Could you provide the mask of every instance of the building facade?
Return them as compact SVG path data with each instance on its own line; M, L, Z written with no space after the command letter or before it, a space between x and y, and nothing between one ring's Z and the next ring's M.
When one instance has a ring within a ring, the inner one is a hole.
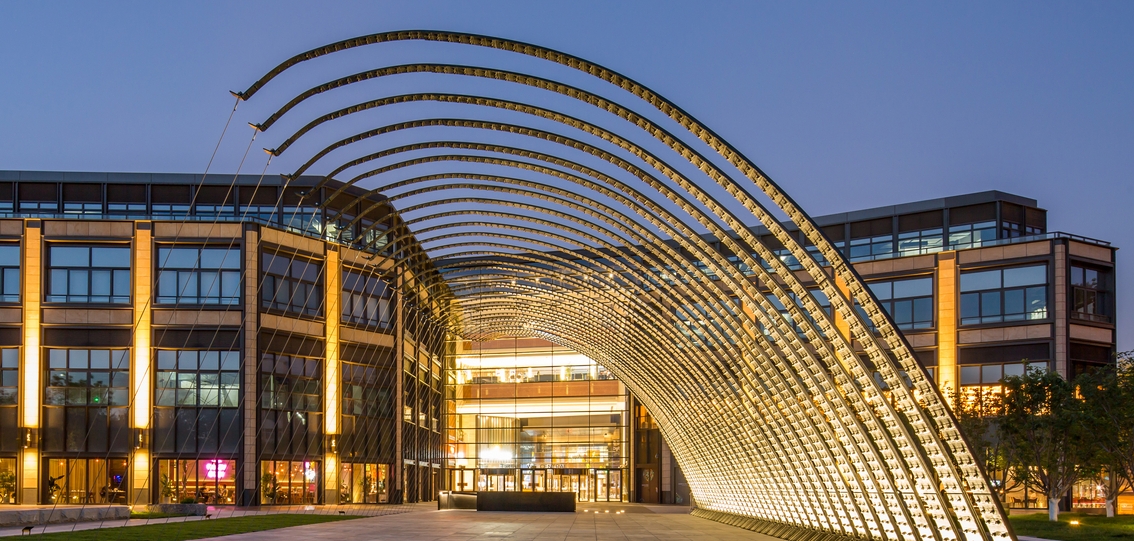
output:
M415 251L412 239L390 244L384 235L399 219L380 198L356 199L364 190L344 189L352 204L335 204L340 186L332 183L308 194L320 179L275 180L251 177L90 173L0 172L0 501L7 503L140 503L191 500L220 504L396 503L431 500L438 490L570 490L584 500L688 503L690 490L651 414L603 366L577 353L541 341L463 342L439 322L443 308L393 254ZM1102 241L1047 230L1046 212L1033 200L994 191L815 218L815 222L851 261L946 397L975 402L998 390L998 381L1036 365L1068 377L1112 361L1115 350L1114 247ZM702 318L674 311L673 326L693 343L713 321L704 309ZM1008 506L1036 506L1035 497L1022 490L1008 494ZM645 278L657 284L674 280L664 268ZM1075 496L1087 505L1095 498L1084 489ZM797 262L784 250L781 259L790 270Z
M335 183L308 194L317 179L299 179L282 188L279 178L179 175L0 172L0 363L3 367L3 405L0 410L0 495L5 503L58 504L179 502L187 499L215 504L399 503L432 499L441 476L441 389L445 336L428 299L403 295L413 278L401 273L388 254L397 249L382 238L394 218L381 198L354 200L361 190L339 192ZM315 205L335 195L350 196L353 206Z

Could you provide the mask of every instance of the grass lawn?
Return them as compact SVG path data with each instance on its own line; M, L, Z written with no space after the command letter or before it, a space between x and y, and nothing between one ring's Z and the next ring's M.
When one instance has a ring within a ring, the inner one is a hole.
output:
M39 534L32 537L37 540L52 541L181 541L260 531L310 524L361 518L354 516L288 514L274 514L149 525L68 532Z
M1075 513L1060 513L1058 522L1050 522L1046 512L1034 514L1011 516L1010 521L1016 534L1063 541L1091 541L1127 539L1134 540L1134 516L1125 515L1108 518L1103 515L1087 515ZM1071 525L1069 521L1077 521L1081 524L1075 526Z

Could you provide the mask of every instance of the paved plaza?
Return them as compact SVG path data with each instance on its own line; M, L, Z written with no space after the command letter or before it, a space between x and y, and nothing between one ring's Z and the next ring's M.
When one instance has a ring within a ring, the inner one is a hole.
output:
M577 513L532 513L453 511L418 511L402 514L304 526L216 538L226 541L278 541L297 540L308 541L387 540L454 541L477 540L569 540L573 541L600 540L702 540L775 541L776 538L692 516L687 513L688 508L667 506L648 506L628 504L581 504Z

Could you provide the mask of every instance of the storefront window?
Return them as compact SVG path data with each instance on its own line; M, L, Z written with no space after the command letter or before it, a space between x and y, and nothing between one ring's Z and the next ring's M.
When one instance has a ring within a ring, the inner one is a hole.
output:
M320 465L319 461L261 461L260 489L261 503L265 505L320 504L318 491Z
M236 475L237 469L235 460L215 459L206 460L158 460L158 476L159 494L162 503L179 503L191 500L196 503L227 505L235 504L236 490Z
M0 458L0 504L16 504L17 483L16 458Z
M340 503L388 503L388 464L361 464L343 463L339 477L340 489Z
M56 504L93 504L106 503L123 505L127 503L127 459L123 457L108 459L49 459L44 485L45 495L45 503Z

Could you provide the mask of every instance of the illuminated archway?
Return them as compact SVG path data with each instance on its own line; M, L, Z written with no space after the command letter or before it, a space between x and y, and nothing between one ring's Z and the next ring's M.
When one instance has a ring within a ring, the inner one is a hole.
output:
M285 61L237 96L247 101L276 76L303 62L365 45L416 40L489 48L529 56L581 72L647 108L635 110L610 97L544 77L487 67L432 63L381 66L326 82L299 94L255 127L265 132L315 96L382 78L414 74L489 81L561 103L564 99L610 122L582 119L552 107L489 95L424 92L376 97L318 116L282 139L271 153L281 156L312 132L392 108L415 111L415 118L358 131L317 151L289 177L335 162L325 178L352 175L328 202L355 184L387 197L402 218L382 239L419 291L446 302L450 331L465 338L540 337L579 351L609 367L653 413L690 483L699 514L787 538L952 539L1006 539L1011 536L1001 509L933 383L855 271L799 206L742 154L687 113L648 88L607 68L557 51L498 38L450 32L406 31L368 35L311 50ZM420 113L422 103L458 108L462 114L442 118ZM425 140L364 151L396 136ZM395 175L428 166L448 170L399 179ZM526 119L522 124L475 117L484 113ZM428 139L438 129L462 139ZM370 227L357 238L378 242Z

